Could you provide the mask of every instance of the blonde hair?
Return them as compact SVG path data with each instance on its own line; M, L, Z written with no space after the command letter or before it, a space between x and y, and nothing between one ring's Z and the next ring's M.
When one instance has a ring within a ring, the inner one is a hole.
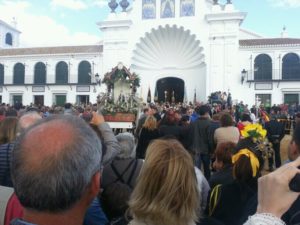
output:
M147 149L145 161L143 166L135 188L131 196L129 203L130 211L134 217L139 220L148 221L154 224L167 225L185 225L193 221L197 221L198 216L197 213L199 210L200 196L197 189L197 182L192 159L190 155L178 141L173 139L165 140L158 139L151 143Z
M16 117L6 117L2 122L1 120L0 127L0 145L7 143L10 143L16 139L17 129L18 118Z
M143 123L143 127L149 130L155 130L157 127L157 121L155 117L151 115L149 116L147 116L147 117L144 124Z

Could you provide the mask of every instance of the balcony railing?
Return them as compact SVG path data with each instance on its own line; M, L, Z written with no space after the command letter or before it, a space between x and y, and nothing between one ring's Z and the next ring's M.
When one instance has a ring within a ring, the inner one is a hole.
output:
M280 81L281 82L300 81L300 73L298 74L288 74L290 75L289 78L283 78L286 77L282 74L282 70L277 69L273 69L271 72L271 77L269 73L264 73L252 70L246 71L246 75L245 80L247 82L276 82Z

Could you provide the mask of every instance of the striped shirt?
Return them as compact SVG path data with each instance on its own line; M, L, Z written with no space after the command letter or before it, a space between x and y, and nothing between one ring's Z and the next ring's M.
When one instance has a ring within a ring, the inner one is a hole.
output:
M0 185L5 186L12 187L12 183L10 173L10 169L11 153L14 146L13 142L9 144L7 143L5 144L0 145Z

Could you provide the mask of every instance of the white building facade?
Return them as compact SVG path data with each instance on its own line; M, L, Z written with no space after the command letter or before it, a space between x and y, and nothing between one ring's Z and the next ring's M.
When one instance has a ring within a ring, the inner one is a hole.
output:
M119 1L119 6L113 0L108 3L112 11L106 20L99 22L98 25L103 34L101 45L36 48L19 48L14 45L7 49L1 44L0 55L0 98L2 102L13 104L20 101L26 105L32 103L49 105L67 102L76 103L95 102L98 93L105 91L106 87L98 84L96 73L102 77L120 62L141 77L141 86L137 92L145 100L150 87L152 100L163 101L169 101L173 96L177 102L193 101L196 94L197 101L206 101L210 93L217 91L230 92L234 99L252 104L259 98L264 104L299 103L300 83L300 39L287 38L284 31L281 38L271 38L267 39L240 27L247 14L234 9L234 4L230 1L222 5L218 1L204 0L135 0L130 7L126 0ZM12 33L15 40L19 40L19 33ZM6 41L0 38L2 44Z

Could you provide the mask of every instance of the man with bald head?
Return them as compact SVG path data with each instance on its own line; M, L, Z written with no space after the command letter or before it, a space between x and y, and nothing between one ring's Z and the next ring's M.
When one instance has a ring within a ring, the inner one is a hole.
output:
M21 133L30 126L37 122L39 120L43 118L35 111L30 111L21 116L18 122L18 131L19 135Z
M89 205L98 193L100 188L100 178L101 156L102 147L99 139L94 132L84 121L79 118L71 116L58 116L56 117L50 117L40 121L21 134L16 144L12 156L11 170L12 178L16 194L24 208L24 215L22 220L18 219L11 222L12 225L26 225L30 224L45 225L61 224L72 225L82 225L85 213Z

